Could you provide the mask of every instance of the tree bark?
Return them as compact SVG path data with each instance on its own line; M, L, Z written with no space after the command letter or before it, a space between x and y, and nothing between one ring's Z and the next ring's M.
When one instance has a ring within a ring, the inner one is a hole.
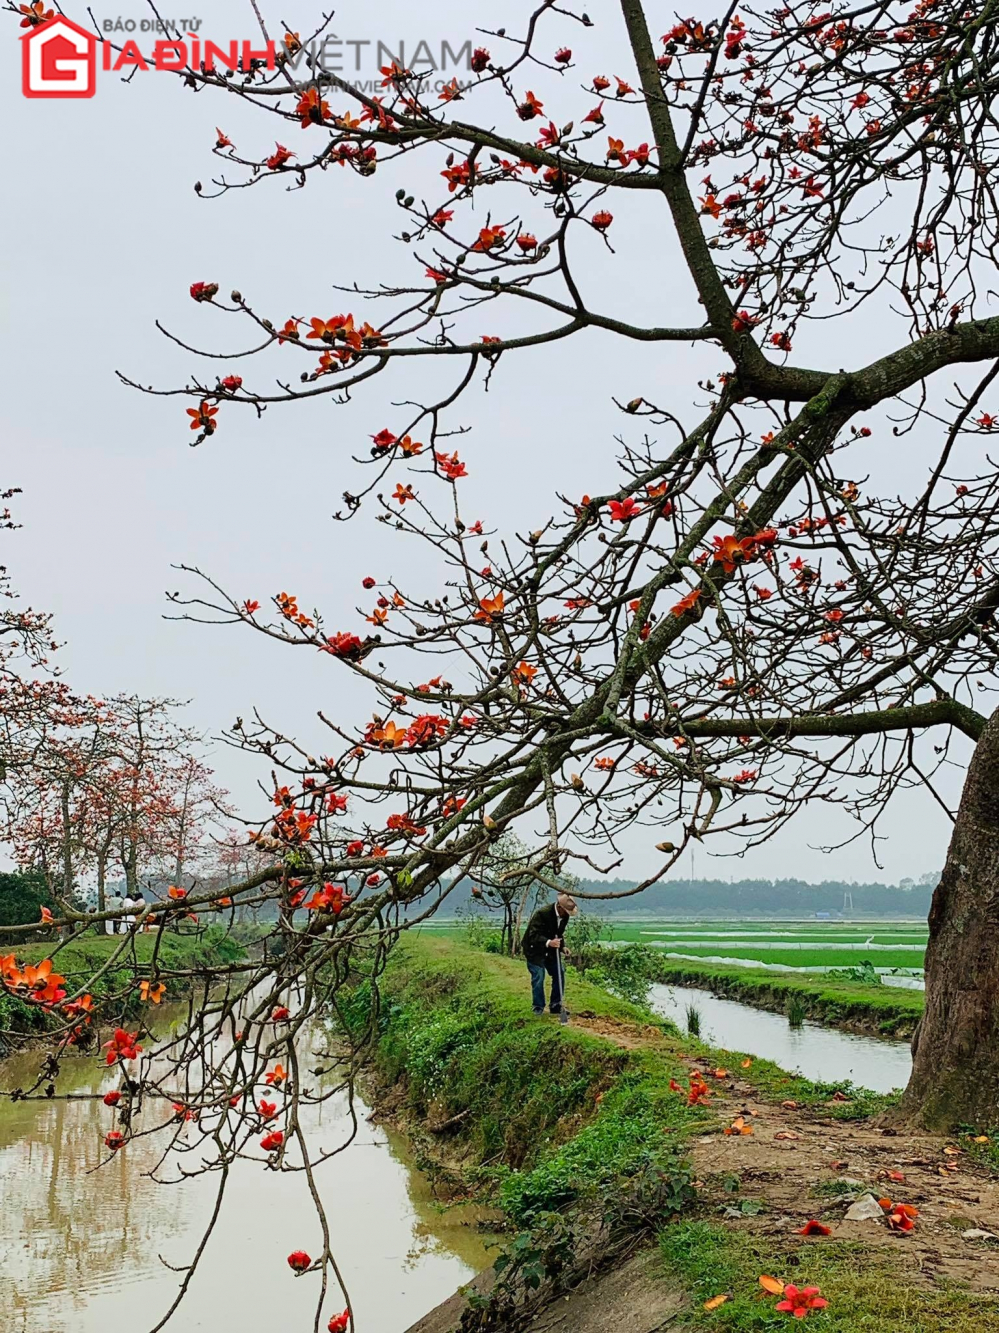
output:
M191 786L191 780L189 776L185 782L183 799L178 824L174 882L179 887L183 887L183 879L186 845L188 809Z
M134 897L134 892L138 886L138 842L134 833L130 833L122 844L121 860L126 882L126 889L129 897Z
M63 883L62 888L63 896L68 903L72 896L74 887L72 836L70 809L70 787L68 777L63 782L61 792L62 838Z
M103 913L106 909L106 871L108 855L108 850L102 849L98 854L96 863L97 881L97 911Z
M940 885L935 890L929 917L929 939L926 957L926 1007L913 1041L914 1067L900 1107L900 1118L930 1130L948 1132L963 1124L985 1131L999 1128L999 709L987 722L970 763Z

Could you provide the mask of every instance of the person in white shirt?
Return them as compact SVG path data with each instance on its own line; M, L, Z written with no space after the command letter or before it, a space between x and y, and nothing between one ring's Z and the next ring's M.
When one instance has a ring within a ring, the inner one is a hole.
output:
M123 905L121 897L116 893L112 893L105 896L106 911L115 911L120 909ZM118 920L107 920L104 924L105 930L107 934L112 935L116 934L120 923Z

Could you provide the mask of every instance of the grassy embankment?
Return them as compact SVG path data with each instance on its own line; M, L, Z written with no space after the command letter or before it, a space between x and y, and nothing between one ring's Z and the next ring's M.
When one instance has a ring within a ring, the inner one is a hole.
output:
M526 1222L536 1210L561 1206L591 1194L606 1182L650 1162L669 1162L681 1155L684 1138L715 1117L709 1107L691 1107L669 1087L670 1079L687 1080L689 1056L709 1052L707 1045L681 1037L673 1025L573 974L571 1008L583 1017L563 1028L549 1016L535 1017L529 1009L529 991L523 963L426 936L399 944L381 981L383 1016L377 1057L380 1073L391 1083L405 1078L409 1108L416 1118L442 1122L460 1114L466 1117L462 1143L476 1175L496 1181L501 1203L516 1224ZM818 1085L761 1060L753 1060L752 1078L761 1095L823 1106L839 1085ZM888 1100L863 1092L833 1114L855 1117L880 1111ZM357 1013L367 1009L367 995L357 994Z
M150 976L155 955L156 976L166 982L168 999L180 999L197 981L197 976L173 975L196 971L202 967L236 961L244 955L242 947L217 926L199 934L145 933L130 939L89 933L61 946L57 940L0 948L0 953L14 953L20 964L36 964L45 958L52 957L55 971L66 977L68 992L72 993L98 971L121 945L125 945L121 958L95 982L91 989L96 999L123 992L135 976ZM44 1032L54 1020L36 1005L30 1005L0 990L0 1031L20 1035ZM140 1011L138 996L133 994L126 999L125 1015L134 1015Z
M568 1027L531 1015L523 964L425 935L399 945L380 984L382 1009L376 1061L382 1078L403 1090L411 1124L431 1126L450 1127L445 1138L451 1164L459 1163L467 1181L490 1190L514 1226L526 1229L510 1249L543 1264L554 1218L573 1205L605 1209L648 1194L645 1181L657 1180L653 1209L643 1219L658 1233L664 1257L662 1280L682 1288L688 1297L680 1329L712 1327L733 1333L776 1327L787 1322L762 1297L755 1279L764 1271L822 1286L832 1303L819 1322L838 1330L896 1333L899 1327L967 1333L981 1328L982 1307L957 1288L921 1286L908 1280L907 1258L846 1240L809 1241L718 1219L723 1209L696 1188L687 1155L694 1143L703 1145L733 1113L722 1101L692 1107L669 1086L672 1078L686 1086L693 1060L705 1056L730 1068L732 1077L752 1078L754 1099L778 1106L792 1098L802 1113L819 1115L825 1123L871 1117L891 1100L848 1088L849 1103L831 1102L836 1085L817 1085L759 1059L742 1075L741 1058L680 1037L675 1028L574 975L570 980L575 1018ZM729 1290L734 1299L709 1314L702 1301ZM369 997L357 994L358 1021ZM805 1216L818 1205L801 1198ZM729 1187L738 1203L739 1180Z

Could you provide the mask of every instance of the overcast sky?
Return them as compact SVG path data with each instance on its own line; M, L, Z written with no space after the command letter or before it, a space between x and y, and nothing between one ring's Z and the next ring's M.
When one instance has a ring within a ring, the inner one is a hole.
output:
M166 619L165 590L192 588L171 565L198 565L237 595L262 600L284 588L324 610L330 626L355 626L362 576L434 579L423 552L375 524L373 511L345 527L329 521L343 490L359 483L350 455L392 418L389 400L407 397L417 381L400 374L342 409L327 401L269 412L260 423L248 412L225 411L218 435L197 449L188 448L184 400L146 396L119 384L116 369L149 384L179 385L199 364L156 333L156 318L193 343L236 350L246 342L236 323L190 301L187 288L197 279L237 288L279 323L291 313L332 315L343 303L331 284L415 275L406 250L390 237L398 225L392 197L400 184L421 195L431 164L378 173L370 182L338 169L292 193L276 181L208 203L192 189L219 169L210 151L219 124L240 147L260 154L274 138L270 121L215 93L192 94L166 73L139 74L129 87L104 73L92 101L31 101L21 97L17 25L4 15L5 76L0 87L5 140L7 242L3 248L3 484L23 487L16 507L24 529L4 543L4 558L26 600L56 615L65 675L77 688L99 694L127 691L189 699L189 721L211 735L256 705L269 720L318 744L317 709L355 720L370 712L366 695L315 653L291 653L246 632L179 624ZM722 368L717 352L704 348L626 346L596 334L503 362L489 394L469 393L457 417L474 431L461 445L470 470L465 496L488 524L530 531L553 511L553 494L605 491L614 485L615 434L626 425L611 400L643 395L678 407L689 420L693 380ZM910 795L885 822L881 873L863 843L826 857L811 848L845 830L836 812L818 809L745 860L716 862L716 874L898 879L943 865L948 823L930 798ZM697 323L700 318L670 243L660 200L641 200L615 222L616 261L590 234L580 255L592 293L604 309L629 309L638 322ZM458 44L473 32L467 3L435 3L430 11L391 0L378 6L345 4L332 28L342 38ZM844 345L819 342L838 333L802 335L795 348L812 364L856 364L887 349L876 323L852 321ZM631 75L613 20L572 41L583 57L580 72ZM202 8L200 33L219 41L256 36L249 4L213 0ZM243 757L216 746L213 765L245 811L254 812L256 773ZM891 478L919 463L917 441L872 459L872 471ZM269 22L306 30L316 5L264 2ZM621 873L644 874L654 862L643 831ZM98 19L148 16L137 0L95 10ZM520 6L478 7L492 25L515 23ZM669 26L673 8L661 5L654 21ZM574 93L570 111L586 110L585 96ZM375 74L370 46L362 76ZM297 149L294 125L281 138ZM704 852L697 873L712 873Z

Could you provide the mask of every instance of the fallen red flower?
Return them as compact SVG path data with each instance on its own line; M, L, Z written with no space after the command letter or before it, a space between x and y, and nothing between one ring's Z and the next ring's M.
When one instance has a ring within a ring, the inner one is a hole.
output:
M913 1232L915 1220L919 1215L919 1210L912 1205L893 1203L887 1199L880 1199L879 1203L886 1213L886 1219L890 1228L903 1233Z
M784 1299L777 1304L775 1308L779 1312L792 1314L795 1318L804 1318L814 1310L820 1310L826 1308L828 1301L821 1297L821 1289L817 1287L799 1288L789 1283L784 1289Z

